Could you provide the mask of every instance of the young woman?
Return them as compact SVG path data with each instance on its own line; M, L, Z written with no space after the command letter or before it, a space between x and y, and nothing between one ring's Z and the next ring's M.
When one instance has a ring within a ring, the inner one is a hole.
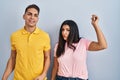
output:
M62 23L59 34L59 40L57 44L55 45L54 52L54 63L52 73L51 80L88 80L88 73L87 69L86 60L87 55L86 53L87 49L89 51L95 51L102 50L106 48L107 48L107 44L104 36L98 25L98 20L99 20L97 16L96 15L92 15L91 22L96 32L97 38L97 42L95 41L91 41L84 38L79 37L79 32L77 24L73 21L71 20L67 20Z

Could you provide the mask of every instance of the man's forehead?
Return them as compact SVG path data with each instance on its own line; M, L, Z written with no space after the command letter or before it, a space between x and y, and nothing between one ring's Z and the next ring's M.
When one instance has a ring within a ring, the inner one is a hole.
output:
M38 11L34 8L29 8L27 11L27 13L33 13L38 14Z

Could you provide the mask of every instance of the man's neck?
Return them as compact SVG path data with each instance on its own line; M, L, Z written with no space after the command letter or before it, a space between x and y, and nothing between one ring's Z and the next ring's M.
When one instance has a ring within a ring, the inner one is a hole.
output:
M25 26L25 28L24 26L25 30L31 33L35 31L36 27L37 26L31 27L29 27Z

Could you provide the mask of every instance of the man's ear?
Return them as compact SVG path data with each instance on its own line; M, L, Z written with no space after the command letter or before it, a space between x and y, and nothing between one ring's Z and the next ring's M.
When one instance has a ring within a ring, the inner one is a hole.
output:
M25 19L25 13L23 16L23 19Z

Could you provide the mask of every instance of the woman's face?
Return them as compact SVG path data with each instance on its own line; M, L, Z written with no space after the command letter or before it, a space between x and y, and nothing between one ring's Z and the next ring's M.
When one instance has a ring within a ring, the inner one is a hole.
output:
M62 30L62 35L64 40L67 40L68 37L70 32L70 28L69 25L63 25Z

